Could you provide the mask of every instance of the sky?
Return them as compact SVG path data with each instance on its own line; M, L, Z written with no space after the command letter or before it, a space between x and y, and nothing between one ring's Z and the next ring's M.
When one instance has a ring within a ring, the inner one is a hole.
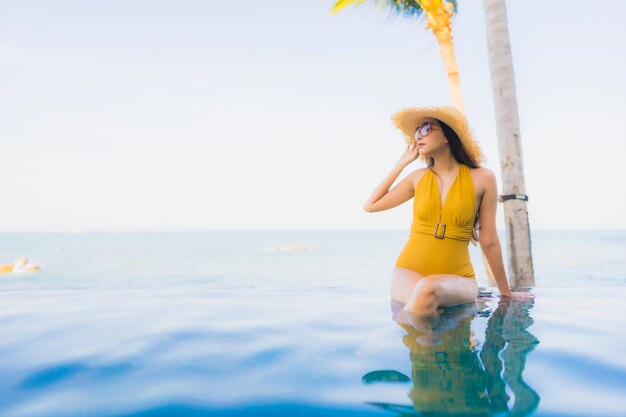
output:
M437 42L422 20L410 21L367 7L351 7L331 16L332 1L102 1L13 1L0 1L0 183L3 191L0 232L40 231L229 230L410 230L412 200L390 210L367 214L361 206L396 163L406 145L391 121L391 114L407 106L448 105L451 101ZM602 1L591 7L587 1L554 2L527 0L506 2L517 92L530 229L626 229L626 134L622 123L626 109L626 1ZM488 159L483 163L501 179L482 1L461 1L452 27L467 118ZM417 161L405 169L397 181L424 163ZM504 229L502 204L497 213L497 228Z

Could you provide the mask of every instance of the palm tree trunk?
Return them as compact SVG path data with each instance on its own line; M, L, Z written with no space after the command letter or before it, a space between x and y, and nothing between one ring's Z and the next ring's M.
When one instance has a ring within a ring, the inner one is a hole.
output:
M505 5L505 0L484 0L484 7L487 31L488 50L494 102L501 169L503 194L526 194L523 170L523 164L516 93ZM534 286L534 274L531 251L531 244L527 205L527 201L516 199L503 201L506 227L510 285L514 287L527 286Z
M441 55L444 63L453 104L456 108L462 112L464 112L464 105L461 91L459 74L453 47L453 40L450 28L446 27L442 27L434 31L434 34L438 41Z

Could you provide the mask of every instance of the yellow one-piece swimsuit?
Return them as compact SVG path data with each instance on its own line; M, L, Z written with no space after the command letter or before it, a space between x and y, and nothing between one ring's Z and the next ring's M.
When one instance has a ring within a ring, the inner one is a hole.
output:
M471 176L469 166L460 163L459 171L447 194L442 207L439 189L435 174L429 169L422 176L415 189L413 211L413 222L408 240L396 261L395 266L411 269L424 276L435 274L454 274L469 278L475 278L474 270L470 260L468 245L471 237L475 217L476 203L476 192Z

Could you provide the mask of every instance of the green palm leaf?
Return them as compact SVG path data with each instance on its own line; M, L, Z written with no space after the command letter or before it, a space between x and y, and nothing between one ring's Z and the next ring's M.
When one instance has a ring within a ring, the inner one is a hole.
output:
M334 14L343 9L349 6L355 6L370 3L374 5L378 8L383 8L387 9L394 15L410 18L420 17L424 11L421 6L419 0L341 0L337 0L336 2L331 10L331 14ZM457 11L457 0L448 0L447 2L452 4L455 15Z

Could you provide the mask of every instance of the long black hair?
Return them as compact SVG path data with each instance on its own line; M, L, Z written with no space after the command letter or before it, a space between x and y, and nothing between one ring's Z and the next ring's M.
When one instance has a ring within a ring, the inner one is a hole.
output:
M453 129L439 119L435 119L442 128L443 133L447 140L452 154L456 161L464 164L472 168L478 168L481 166L469 156L462 143L459 137ZM429 168L434 166L434 158L430 157L426 157L426 162Z

